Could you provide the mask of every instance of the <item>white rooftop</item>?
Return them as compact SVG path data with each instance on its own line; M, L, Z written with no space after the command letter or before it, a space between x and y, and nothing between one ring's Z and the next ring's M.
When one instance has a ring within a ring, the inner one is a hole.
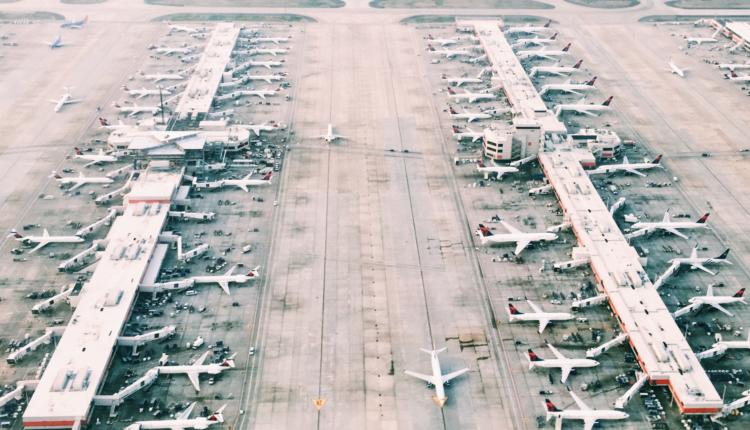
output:
M505 93L515 112L525 120L534 120L540 124L544 132L559 133L564 133L568 130L546 106L511 47L501 30L502 20L472 20L470 21L462 21L459 25L469 25L474 27L480 39L489 61L495 71L495 75L502 84Z
M130 313L142 277L146 271L160 233L166 222L171 198L178 186L182 175L178 172L147 170L140 175L127 199L123 215L115 218L107 236L108 244L91 279L82 288L78 305L46 368L23 416L24 427L45 428L73 427L77 421L84 424L90 413L93 399L104 381L116 342Z
M729 22L726 24L726 28L736 35L743 39L746 43L750 43L750 23L746 22Z
M605 294L623 332L629 334L629 341L641 367L648 375L652 384L669 386L682 413L691 414L706 414L718 412L722 405L722 400L657 291L649 280L636 252L627 242L579 161L582 150L568 147L552 152L539 153L539 161L562 206L566 220L570 221L580 245L590 257L590 264L598 282L597 288Z
M175 110L179 118L184 118L191 113L195 115L208 113L227 64L235 45L240 29L231 23L219 23L215 27L199 61Z

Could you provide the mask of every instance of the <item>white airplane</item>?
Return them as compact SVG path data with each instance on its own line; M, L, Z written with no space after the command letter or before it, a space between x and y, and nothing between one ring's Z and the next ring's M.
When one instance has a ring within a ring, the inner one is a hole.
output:
M536 368L543 368L547 369L552 368L557 368L561 369L561 382L564 384L574 368L588 368L598 366L599 362L588 358L582 359L571 359L567 358L561 353L552 344L547 344L547 345L555 356L555 359L541 359L532 349L528 349L529 370Z
M277 45L281 43L286 43L290 41L291 37L258 37L249 39L249 43L253 44L264 43L273 43Z
M65 87L65 93L57 100L49 100L50 102L55 103L54 109L53 107L54 112L59 112L65 105L70 104L77 103L81 101L80 99L73 99L68 87Z
M500 221L509 233L494 233L487 227L480 223L476 233L480 240L481 244L484 245L515 243L516 247L514 253L518 255L529 245L533 242L546 241L552 241L556 240L558 236L556 234L547 232L538 232L526 233L519 230L504 221Z
M551 31L550 25L552 21L550 19L547 23L542 26L537 26L531 25L510 27L505 30L504 33L509 35L518 34L532 34L545 33Z
M103 117L99 117L98 119L100 124L100 127L109 130L117 130L122 129L131 128L132 126L125 124L120 120L118 120L118 124L110 124L108 120L107 119Z
M71 192L87 184L110 184L114 182L113 179L106 177L85 177L81 171L78 177L63 177L59 175L56 171L53 171L50 177L56 179L60 184L64 185L69 184L74 184L66 191Z
M150 430L155 429L182 430L193 429L202 430L216 424L220 424L224 422L223 412L227 405L224 405L212 414L207 417L203 417L189 418L197 402L193 402L183 411L176 415L174 419L162 420L138 421L124 428L127 430Z
M742 288L731 296L715 296L713 293L713 285L708 285L706 296L696 296L689 299L689 305L674 312L673 316L676 318L688 313L699 309L705 305L708 305L731 317L734 315L721 305L737 303L747 304L743 297L746 288Z
M283 65L283 60L281 61L255 61L251 60L246 63L250 65L250 66L259 67L267 67L265 68L270 69L273 67L279 67Z
M191 365L161 366L157 367L159 374L185 374L189 379L196 391L200 392L200 387L199 376L202 374L216 375L224 371L235 367L234 359L234 355L224 360L220 363L203 364L212 351L208 350Z
M238 266L233 266L223 275L211 275L195 276L191 278L196 284L217 283L227 295L230 295L229 286L230 283L245 283L251 280L257 279L259 276L258 266L245 274L232 274Z
M341 135L334 134L332 124L328 123L327 133L318 137L322 138L326 143L332 143L337 139L346 139L346 137Z
M525 38L520 38L515 41L512 45L512 47L540 46L548 45L556 42L556 39L559 33L555 33L555 34L548 38L541 37Z
M259 80L264 81L270 84L274 82L275 81L280 81L284 79L283 75L274 74L276 75L246 75L243 79L248 81Z
M181 54L185 54L183 55L189 54L193 52L193 47L158 47L153 50L157 53L164 55Z
M599 116L600 112L612 110L610 106L614 96L611 96L600 104L589 104L583 103L585 99L583 99L576 103L568 104L559 104L555 106L555 112L556 116L560 116L564 112L572 112L578 114L583 114L595 117Z
M464 60L467 63L471 64L475 64L486 63L488 58L486 54L484 54Z
M170 32L184 32L189 34L200 33L205 31L207 29L203 28L200 29L191 27L177 25L169 24Z
M543 95L549 92L557 91L567 93L579 95L583 95L583 92L589 91L595 89L594 84L597 78L595 75L593 78L588 81L580 83L573 83L570 81L563 83L546 84L541 87L540 95Z
M49 42L45 42L43 43L47 44L50 49L54 49L62 47L67 45L62 42L62 38L59 34L55 39Z
M267 95L268 96L273 96L277 94L278 93L274 90L252 90L248 91L243 91L242 94L250 96L256 96L263 100L265 100Z
M496 175L496 178L499 179L506 173L516 173L519 171L516 167L508 166L499 166L495 165L489 166L485 165L483 161L479 161L477 164L477 170L484 174L485 179L489 179L489 176L492 174Z
M711 348L721 349L725 351L729 349L750 349L750 331L746 340L736 341L727 341L721 340L713 344Z
M250 130L257 136L260 136L261 132L264 131L270 132L278 129L279 125L278 123L271 124L265 123L260 124L238 125L238 127Z
M472 144L473 143L480 139L484 138L484 130L480 131L475 131L468 127L465 128L465 131L461 131L458 127L454 125L452 129L453 134L457 141L460 142L465 139L471 139Z
M431 361L431 366L432 374L428 375L406 370L405 374L425 381L435 389L435 395L432 399L441 409L448 399L445 393L444 386L449 384L451 380L469 371L469 369L465 368L443 375L440 366L438 354L446 350L446 348L435 350L430 350L419 348L424 352L430 355Z
M683 265L689 265L691 269L699 269L715 277L716 273L705 267L706 264L719 264L717 265L725 264L732 265L733 263L727 259L730 249L727 249L717 257L697 257L697 246L692 249L690 257L684 258L676 258L669 260L669 263L677 268Z
M676 65L672 59L669 60L669 65L671 73L675 74L683 78L686 76L686 73L688 69L684 68L680 68L680 67Z
M227 179L222 181L223 185L228 186L235 186L241 189L246 192L250 192L249 191L248 187L266 185L270 185L273 171L269 171L260 179L249 179L253 174L249 174L244 177L240 179Z
M583 60L580 60L572 66L536 66L531 68L530 72L530 76L533 77L539 74L539 75L550 74L548 75L566 76L576 72L576 71L580 70Z
M146 89L144 86L140 89L130 89L126 86L123 86L123 90L128 93L129 96L136 97L137 99L141 99L148 96L156 95L160 95L167 96L172 95L171 91L164 89Z
M449 105L449 113L452 119L465 119L469 123L479 119L491 119L492 115L488 113L482 112L474 112L464 111L460 113L455 111L452 106Z
M632 225L632 229L636 230L635 232L630 234L634 237L644 233L651 233L657 230L662 230L673 234L687 240L687 236L680 232L681 229L703 229L708 228L707 221L710 213L707 213L700 217L697 221L693 222L688 221L676 222L671 221L669 213L667 210L661 222L638 222Z
M739 75L732 70L730 70L730 74L726 77L731 81L744 83L745 82L750 82L750 75Z
M461 50L455 49L454 50L448 49L442 49L438 50L434 48L431 44L428 44L428 51L434 54L443 56L448 59L452 59L458 57L469 57L473 56L472 52L468 50L464 49L459 49Z
M260 49L255 49L253 50L254 54L268 54L274 56L283 55L288 53L290 49L276 49L262 48L258 48Z
M600 420L621 420L626 419L630 416L624 412L616 410L593 409L589 407L576 395L571 391L568 391L580 409L574 410L567 409L562 411L553 404L549 399L545 399L546 415L547 422L552 418L556 418L555 426L555 430L562 430L563 419L576 420L582 420L584 423L584 430L593 430L594 425Z
M10 231L10 236L23 243L28 244L36 243L37 245L28 253L33 253L47 245L53 243L80 243L84 242L84 239L78 236L50 236L47 229L44 229L42 236L23 236L14 229Z
M104 154L104 150L100 148L97 154L84 154L78 147L74 147L75 153L74 158L89 161L89 163L85 164L84 167L88 167L95 164L104 163L109 163L118 161L118 157L111 155Z
M460 40L455 38L447 39L438 39L434 38L431 34L428 34L427 38L431 43L435 43L440 45L441 47L445 47L451 45L457 44Z
M721 29L717 29L712 35L711 37L687 37L685 38L689 46L690 45L700 45L704 43L715 43L719 40L715 38L720 32Z
M727 69L731 71L738 70L746 69L750 69L750 63L722 63L717 66L721 69Z
M158 73L154 74L145 74L141 73L141 77L146 80L151 80L154 84L164 80L183 80L186 78L179 74L162 74Z
M569 43L560 50L547 50L546 47L539 50L521 50L516 52L516 56L521 60L534 59L539 58L541 59L558 60L559 57L564 56L569 54L571 43Z
M80 29L86 24L88 20L88 16L85 16L83 19L75 21L66 21L60 25L61 28Z
M653 161L640 163L630 163L626 155L625 157L624 155L622 164L602 165L597 167L597 168L587 171L589 175L604 174L619 172L625 172L637 175L643 177L647 176L639 170L646 170L656 168L664 168L660 163L662 156L660 153Z
M450 77L444 74L442 75L442 79L446 81L451 85L459 87L466 83L484 83L483 77L490 69L482 69L479 73L475 78L467 77Z
M471 103L482 101L493 100L497 99L497 95L490 93L472 93L468 91L461 93L457 93L453 91L451 87L447 87L448 97L456 101L466 100Z
M541 334L549 323L555 321L567 321L574 318L573 314L562 312L544 312L535 304L529 300L526 301L532 309L534 313L523 313L516 309L512 303L508 303L509 322L537 321L539 325L538 332Z
M116 103L115 102L114 107L121 113L127 113L129 117L133 117L146 112L150 113L153 115L155 115L161 111L161 106L140 106L135 103L131 105L127 106L122 106Z

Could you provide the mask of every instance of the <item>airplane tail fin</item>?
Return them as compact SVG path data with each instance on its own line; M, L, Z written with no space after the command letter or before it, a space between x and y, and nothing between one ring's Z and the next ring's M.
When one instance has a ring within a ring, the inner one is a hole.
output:
M550 20L547 21L547 23L545 23L544 27L547 28L549 28L552 22L551 18Z
M234 358L236 354L232 354L231 356L225 359L221 362L220 367L235 368L235 365Z
M579 61L572 67L579 70L583 62L583 59L579 59Z
M597 76L593 76L592 79L587 82L586 81L586 85L591 86L593 86L597 78Z
M9 236L12 236L17 239L23 239L23 236L15 229L11 229L10 232Z
M568 52L572 44L572 42L570 42L561 50L564 52Z
M50 175L49 177L51 178L58 179L62 179L62 176L59 175L58 172L53 170Z
M271 170L264 175L262 179L265 181L270 181L272 177L273 172Z
M101 117L98 118L100 125L100 126L104 127L109 125L109 123L105 118Z
M612 101L614 96L611 96L605 100L602 104L604 106L610 106L610 105Z
M650 163L653 164L660 164L662 158L662 154L660 154Z
M490 229L484 225L483 224L479 224L479 231L482 237L488 237L492 236L492 233Z
M82 153L80 149L81 148L75 147L74 148L75 154L78 155L82 155Z
M480 168L482 168L486 167L486 166L483 161L481 161L481 160L477 162L477 166ZM480 224L480 230L482 226Z
M739 298L743 297L745 292L746 288L742 288L736 292L732 297Z
M722 254L715 258L718 259L725 259L727 258L730 251L730 250L728 247Z
M561 411L552 401L547 398L545 398L545 405L548 413L549 412L559 412Z
M435 48L430 44L428 44L428 50L434 52L435 50Z
M450 114L453 114L454 115L458 113L453 109L453 107L449 105L449 110Z
M455 93L450 86L449 88L448 86L447 91L449 94L450 95L455 95Z
M533 350L529 348L528 351L528 358L530 362L530 367L533 367L533 363L536 362L543 361L543 359L538 356Z
M223 423L224 421L223 412L228 404L224 404L215 412L206 419L209 421L217 422L219 423Z
M550 40L556 40L557 37L559 33L555 32L557 33L554 33L554 35L550 37Z
M706 213L695 222L699 224L704 224L706 223L708 218L710 214L711 213Z
M250 271L245 275L251 278L257 277L259 276L259 272L260 266L257 266Z
M508 306L508 310L511 316L512 315L520 315L523 313L517 309L512 303L509 303Z
M732 69L731 69L729 74L731 78L737 78L738 76L734 70Z
M452 131L455 135L456 134L460 133L460 131L457 126L453 125L452 126Z

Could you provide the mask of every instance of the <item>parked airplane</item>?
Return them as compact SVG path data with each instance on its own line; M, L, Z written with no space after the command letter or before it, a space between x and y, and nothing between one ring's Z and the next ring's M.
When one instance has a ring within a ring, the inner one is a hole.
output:
M203 32L207 30L206 28L196 28L184 26L169 24L170 32L184 32L190 34L199 33Z
M452 119L466 119L468 124L472 122L479 119L491 119L492 115L488 113L482 112L474 112L464 111L460 113L456 112L453 107L449 105L449 113Z
M719 41L715 37L720 33L720 29L717 29L712 35L711 37L686 37L686 42L687 40L688 45L700 45L704 43L715 43Z
M273 43L277 45L281 43L286 43L290 41L292 37L257 37L249 39L249 44L268 43Z
M570 104L559 104L555 106L555 112L556 116L560 116L564 112L571 112L579 114L583 114L595 117L598 117L600 112L612 110L610 106L614 96L611 96L600 104L588 104L584 103L585 99L581 99L579 102Z
M712 348L723 350L725 352L729 349L750 349L750 331L746 340L734 341L730 341L720 340L712 345Z
M482 101L493 100L497 99L497 95L490 93L472 93L468 91L464 91L463 93L457 93L453 91L451 87L447 88L449 98L458 101L465 100L471 103Z
M202 374L216 375L224 371L235 367L234 358L234 354L220 363L203 364L212 351L208 350L191 365L159 366L157 368L159 374L185 374L189 379L196 391L200 392L200 387L199 376Z
M508 35L521 34L533 34L544 33L552 30L550 27L552 21L550 19L547 23L542 26L529 25L521 26L516 26L505 29L504 33Z
M151 80L154 84L164 80L182 80L186 78L179 74L162 74L158 73L154 74L145 74L141 73L141 77L146 80Z
M545 406L547 410L546 415L547 422L552 418L556 418L555 430L562 430L563 419L576 420L583 420L584 424L584 430L593 430L594 425L600 420L621 420L626 419L630 416L624 412L616 410L611 410L593 409L589 407L573 392L569 391L571 396L577 404L579 409L575 410L565 409L567 410L561 410L554 405L549 399L545 399Z
M727 69L731 71L739 70L744 69L750 69L750 63L722 63L717 66L721 69Z
M497 179L500 179L504 174L509 173L516 173L519 171L516 167L508 166L501 166L493 165L489 166L485 165L483 161L479 161L477 164L477 170L484 174L484 179L489 179L490 175L494 174Z
M572 66L535 66L530 69L530 76L534 77L539 74L545 74L561 76L566 76L576 72L576 71L580 70L583 60L580 60Z
M742 82L740 83L750 82L750 75L739 75L732 70L730 70L730 72L728 76L728 79L735 82Z
M272 96L276 95L277 92L274 90L251 90L247 91L242 91L242 94L245 95L252 96L256 96L263 100L265 100L267 95L268 96Z
M62 42L62 38L59 34L55 39L50 42L45 42L43 43L47 44L50 49L54 49L62 47L67 45Z
M675 74L683 78L686 76L686 73L688 69L685 69L681 68L674 63L672 59L669 60L669 65L671 73Z
M404 373L408 375L425 381L430 386L434 387L435 391L435 395L432 399L441 409L448 399L445 393L444 385L449 385L451 380L469 371L469 369L465 368L443 375L440 366L438 354L446 350L448 348L443 348L436 350L420 349L420 350L430 355L432 375L428 375L406 370Z
M255 61L251 60L247 62L248 65L258 67L267 67L265 68L270 69L273 67L279 67L283 65L283 60L281 61Z
M165 55L180 54L188 54L192 53L194 48L190 47L157 47L154 51L159 54Z
M529 369L533 369L537 367L546 369L553 368L557 368L561 369L561 382L564 384L574 368L586 368L598 366L600 364L595 360L586 358L580 359L571 359L567 358L561 353L552 344L546 344L555 356L555 359L541 359L532 349L528 349Z
M332 143L337 139L346 139L346 137L341 135L334 134L332 124L328 124L327 132L326 134L319 136L327 143Z
M249 191L248 187L264 185L270 185L273 171L269 171L260 179L249 179L253 175L248 173L244 178L238 179L227 179L222 181L224 186L235 186L241 189L246 192L250 192Z
M168 96L172 94L172 92L166 89L146 89L144 86L140 89L130 89L126 86L123 86L123 90L129 94L129 95L138 99L141 99L145 97L153 95L157 95Z
M110 124L108 120L107 119L103 117L99 117L98 119L100 124L100 127L109 130L115 130L128 128L132 127L132 126L125 124L120 120L118 120L118 124Z
M434 54L441 55L448 59L452 59L458 57L470 57L474 54L469 50L463 49L457 50L459 49L443 49L437 50L430 44L428 44L428 51Z
M57 100L49 100L50 102L55 103L54 109L53 107L54 112L59 112L65 105L70 104L77 103L81 101L80 99L73 99L69 88L65 86L65 93Z
M207 417L200 416L192 419L189 418L195 408L196 402L192 402L186 409L175 416L174 419L161 420L139 421L125 427L125 430L147 430L156 429L179 430L195 429L200 430L206 429L215 424L219 424L224 422L223 412L227 405L224 405L212 414Z
M702 216L695 222L685 221L677 222L669 220L671 219L668 211L666 211L661 222L638 222L632 225L632 229L636 231L630 234L637 236L643 233L652 233L657 230L665 231L673 234L687 240L687 236L680 232L681 229L703 229L708 228L707 221L709 214L708 212Z
M529 245L533 242L546 241L553 241L557 239L557 234L546 232L538 232L526 233L519 230L504 221L501 221L502 225L508 230L508 233L495 233L481 223L476 233L480 239L481 245L515 243L516 247L514 253L518 255Z
M115 156L105 154L103 149L100 148L97 154L84 154L78 147L74 147L75 153L74 158L89 161L89 163L85 164L84 167L88 167L95 164L115 162L119 159Z
M59 175L56 171L53 171L50 177L56 179L59 183L63 185L72 184L72 186L66 191L71 192L87 184L110 184L114 182L113 179L106 177L85 177L80 171L78 177L63 177Z
M542 59L555 60L562 56L568 55L571 43L569 43L560 50L547 50L546 47L539 50L521 50L516 52L516 56L521 60L534 59L538 58Z
M454 125L452 129L453 134L457 141L460 142L465 139L471 139L472 144L473 143L480 139L482 139L484 135L484 131L475 131L468 127L465 128L465 131L461 131L458 127Z
M31 244L36 243L37 245L28 253L33 253L49 244L56 243L80 243L84 242L84 239L78 236L50 236L47 229L44 229L42 236L23 236L14 229L10 231L10 236L25 244Z
M482 69L479 73L475 78L467 77L450 77L444 74L442 75L442 79L446 81L451 85L459 87L466 83L484 83L483 77L488 71L491 73L488 69Z
M647 176L640 171L655 168L664 168L660 163L662 156L660 153L653 161L640 163L630 163L626 155L625 157L624 155L622 164L601 165L594 169L587 171L588 175L605 174L619 172L625 172L637 175L643 177Z
M275 75L247 75L243 77L243 80L251 81L256 80L261 80L266 82L270 84L274 81L280 81L284 79L284 75L273 74Z
M548 38L539 37L527 38L520 38L515 41L512 45L512 47L540 46L548 45L555 42L558 35L558 33L556 33Z
M557 91L579 95L583 95L583 92L588 91L595 89L594 84L597 78L595 75L593 78L588 81L580 83L572 83L570 80L564 83L560 83L546 84L541 87L540 95L543 95L549 92Z
M709 285L707 288L707 294L704 296L696 296L689 299L690 304L674 312L674 317L676 318L688 313L699 309L705 305L708 305L731 317L734 315L721 305L737 303L747 304L743 297L746 288L742 288L731 296L715 296L713 293L713 285Z
M264 122L265 123L259 124L238 125L238 127L250 130L257 136L261 136L260 135L262 131L267 131L269 132L277 130L279 126L278 123L269 124Z
M427 38L431 43L435 43L441 45L441 47L445 47L451 45L457 44L459 41L459 39L451 38L453 39L438 39L434 38L431 34L428 34Z
M161 106L140 106L135 103L129 106L122 106L116 103L115 102L114 107L121 113L127 113L129 117L133 117L142 113L148 112L155 115L161 111Z
M715 276L717 272L714 272L705 267L706 264L719 264L717 265L725 264L732 265L732 262L727 259L730 249L727 249L717 257L697 257L697 246L692 249L690 257L684 258L676 258L669 260L669 263L678 268L683 265L689 265L691 269L699 269L711 275Z
M61 28L80 29L86 24L88 20L88 16L85 16L83 19L75 21L66 21L60 25Z
M283 55L288 53L290 49L278 49L262 48L258 48L253 50L254 55L255 54L268 54L274 56Z
M257 279L259 276L258 266L245 274L233 274L237 266L233 266L223 275L213 275L195 276L191 278L196 284L217 283L227 295L230 295L229 286L230 283L245 283L251 280ZM270 171L269 173L269 181L270 179Z
M527 302L534 312L530 313L525 313L518 311L512 303L508 303L509 322L537 321L539 325L538 332L541 334L549 323L555 321L567 321L574 318L573 314L562 312L544 312L535 304L528 299Z

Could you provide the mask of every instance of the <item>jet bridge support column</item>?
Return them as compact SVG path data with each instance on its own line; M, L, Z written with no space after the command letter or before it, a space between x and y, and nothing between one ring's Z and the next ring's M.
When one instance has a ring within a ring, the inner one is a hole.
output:
M625 342L629 338L628 334L622 333L616 337L606 342L598 347L587 350L586 355L587 358L592 358L596 357L600 355L606 351Z
M638 378L636 382L621 396L615 401L614 405L615 409L624 409L627 404L631 401L633 397L645 384L649 378L647 374L638 372Z

